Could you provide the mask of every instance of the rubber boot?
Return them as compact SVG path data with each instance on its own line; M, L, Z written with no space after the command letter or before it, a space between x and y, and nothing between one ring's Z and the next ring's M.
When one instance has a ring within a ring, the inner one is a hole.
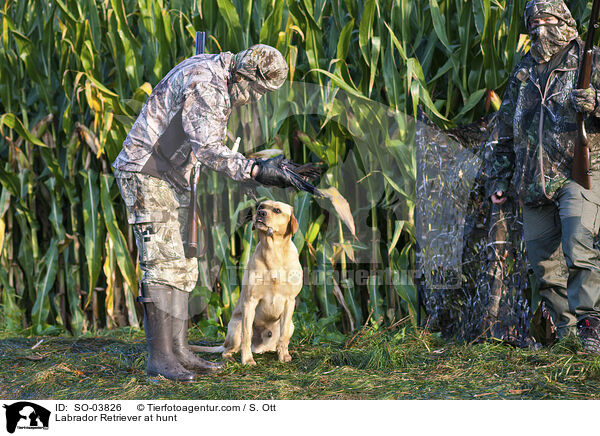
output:
M167 379L176 381L189 382L195 379L195 374L187 370L179 363L173 351L172 342L172 317L169 312L172 302L172 288L167 286L151 285L142 284L141 289L142 296L137 299L143 304L144 312L144 327L148 350L148 358L146 371L149 376L155 376L160 375Z
M186 369L200 373L214 373L223 370L223 363L214 363L203 359L197 356L189 349L188 336L188 305L189 293L173 289L172 298L173 315L172 317L173 339L173 351L178 360Z

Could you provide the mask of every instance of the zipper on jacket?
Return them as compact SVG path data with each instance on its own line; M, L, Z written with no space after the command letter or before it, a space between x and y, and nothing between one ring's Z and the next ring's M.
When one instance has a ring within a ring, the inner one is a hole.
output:
M540 116L538 130L538 162L540 170L540 180L542 189L544 196L551 201L552 197L547 196L543 163L543 134L544 112L544 108L546 101L549 88L551 88L552 82L555 78L555 73L560 72L567 72L576 70L576 68L554 68L548 75L544 91L542 91L539 81L539 76L536 71L537 82L534 82L532 78L532 70L535 66L530 67L529 78L538 90L541 98L540 109Z

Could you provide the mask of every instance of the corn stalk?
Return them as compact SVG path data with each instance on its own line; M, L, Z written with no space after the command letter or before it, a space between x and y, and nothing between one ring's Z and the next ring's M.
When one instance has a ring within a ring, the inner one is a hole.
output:
M517 57L524 2L477 0L347 0L341 3L327 0L107 0L5 1L1 7L0 88L0 283L2 328L39 334L66 330L76 335L98 327L138 326L136 249L110 166L143 102L154 86L175 64L193 54L195 30L208 31L206 52L238 51L258 42L278 47L289 63L291 81L314 84L316 91L304 92L294 85L278 91L275 103L267 101L233 115L230 124L231 141L242 136L240 151L247 154L265 148L276 148L297 162L317 161L324 167L323 187L333 187L347 200L351 218L358 223L355 236L348 226L348 216L333 204L296 194L259 190L259 196L277 197L294 205L301 227L294 240L308 274L333 275L335 280L305 284L297 317L329 331L355 328L369 319L377 325L415 314L415 288L409 273L414 267L414 182L415 178L414 127L410 118L420 104L441 127L474 121L489 109L491 95L500 94ZM254 202L233 183L208 172L201 180L203 219L206 226L207 255L200 263L201 277L194 294L200 326L224 328L239 292L241 274L255 241L247 222ZM375 269L402 279L391 283L378 279ZM355 273L368 270L366 281L358 282Z

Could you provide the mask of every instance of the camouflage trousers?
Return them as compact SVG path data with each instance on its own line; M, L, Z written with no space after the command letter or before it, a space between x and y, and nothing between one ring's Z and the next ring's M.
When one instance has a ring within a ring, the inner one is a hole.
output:
M540 285L539 290L542 300L546 302L556 327L559 338L575 332L575 326L578 320L590 315L600 316L600 252L594 245L594 239L598 232L600 225L600 175L594 174L592 178L592 189L586 190L570 179L556 194L553 203L536 207L523 206L524 238L526 242L527 256Z
M115 176L119 189L127 207L128 221L132 226L138 250L139 264L143 273L142 282L149 284L158 284L167 285L182 291L191 292L195 287L198 276L198 259L185 257L183 243L186 237L188 227L187 223L189 203L189 192L178 193L165 180L139 173L116 170Z

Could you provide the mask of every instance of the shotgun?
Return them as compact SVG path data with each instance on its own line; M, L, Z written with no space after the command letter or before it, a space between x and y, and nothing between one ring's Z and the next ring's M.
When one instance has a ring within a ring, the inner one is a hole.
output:
M577 127L578 131L577 140L575 144L572 171L572 179L586 189L590 189L591 185L589 163L589 150L588 146L589 140L585 128L584 121L584 117L582 113L577 113ZM594 0L590 17L584 49L583 60L580 68L577 86L578 89L587 89L590 85L592 64L593 52L593 45L595 33L598 26L598 18L600 10L600 0Z
M188 211L188 221L189 227L188 236L188 240L184 242L184 252L186 258L194 258L198 257L198 242L200 229L199 228L199 213L197 199L197 190L200 171L199 165L197 162L192 168L190 175L190 203ZM205 32L196 32L196 40L195 53L196 55L204 53L205 43Z

